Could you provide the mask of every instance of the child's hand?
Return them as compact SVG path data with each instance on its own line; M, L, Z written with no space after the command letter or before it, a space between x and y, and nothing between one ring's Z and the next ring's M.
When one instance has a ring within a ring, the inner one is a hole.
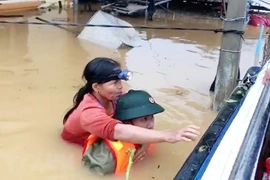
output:
M140 145L142 146L136 150L135 155L133 161L135 163L139 161L143 160L143 159L146 155L149 148L149 144L142 144L144 145Z

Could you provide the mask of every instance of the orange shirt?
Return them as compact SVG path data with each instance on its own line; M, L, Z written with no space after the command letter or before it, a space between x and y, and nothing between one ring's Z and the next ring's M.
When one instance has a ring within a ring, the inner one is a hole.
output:
M94 134L99 137L105 139L114 140L114 129L117 124L122 122L118 120L114 119L107 115L105 110L95 97L90 94L85 94L84 98L80 104L71 114L68 118L64 126L61 136L64 140L69 142L78 144L83 146L86 140L90 134Z

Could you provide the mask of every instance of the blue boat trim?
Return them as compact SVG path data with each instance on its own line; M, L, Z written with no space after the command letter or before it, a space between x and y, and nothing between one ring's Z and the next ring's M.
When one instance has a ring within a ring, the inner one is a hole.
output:
M242 83L237 86L233 92L229 99L230 101L225 104L213 122L206 131L196 146L174 178L174 180L194 180L195 177L199 178L198 172L202 173L209 163L207 158L211 158L215 150L215 144L217 145L224 135L226 126L228 128L231 122L229 122L238 111L241 107L241 103L242 103L251 86L255 83L257 76L261 69L261 67L254 66L249 69L243 79Z
M209 164L220 143L228 129L233 121L233 120L238 113L245 99L245 97L244 97L239 104L235 110L233 114L228 121L224 128L221 132L219 137L218 137L216 142L213 146L210 153L208 155L201 167L195 178L195 180L200 180Z

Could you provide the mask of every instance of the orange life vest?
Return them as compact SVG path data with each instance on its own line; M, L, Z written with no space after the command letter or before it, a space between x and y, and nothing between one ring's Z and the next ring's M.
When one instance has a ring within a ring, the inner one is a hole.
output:
M131 149L135 149L135 145L131 143L129 143L118 141L111 141L107 139L103 139L103 140L109 148L115 160L116 165L115 170L115 174L117 174L125 172L128 166L130 154L129 150ZM82 154L82 155L100 138L94 135L90 135L86 141Z

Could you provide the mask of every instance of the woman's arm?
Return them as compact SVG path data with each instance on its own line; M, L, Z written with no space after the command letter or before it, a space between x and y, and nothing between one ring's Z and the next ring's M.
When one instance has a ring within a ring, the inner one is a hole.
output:
M186 141L188 142L194 140L199 134L198 129L199 131L199 127L195 126L188 126L185 128L181 130L171 131L163 131L153 130L142 128L136 126L130 125L121 124L117 124L115 127L114 136L115 139L127 142L135 143L140 144L161 143L163 142L174 143L181 141Z
M191 141L198 136L199 132L198 131L199 127L195 126L189 126L181 130L171 131L163 131L153 130L137 127L136 126L123 124L119 121L108 116L103 108L95 107L90 108L86 109L82 112L80 119L82 128L87 131L100 137L112 140L119 140L139 144L161 143L164 142L175 143L179 141L187 141L187 142Z

